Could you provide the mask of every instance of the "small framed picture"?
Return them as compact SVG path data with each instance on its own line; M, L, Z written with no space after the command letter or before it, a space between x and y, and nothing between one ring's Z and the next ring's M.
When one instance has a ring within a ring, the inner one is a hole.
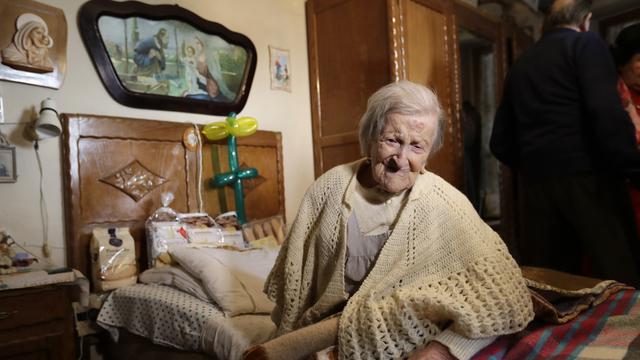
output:
M11 147L0 146L0 183L13 183L17 181L15 147L11 146Z
M270 46L269 45L270 63L271 85L271 89L278 90L283 90L291 92L291 71L289 51Z

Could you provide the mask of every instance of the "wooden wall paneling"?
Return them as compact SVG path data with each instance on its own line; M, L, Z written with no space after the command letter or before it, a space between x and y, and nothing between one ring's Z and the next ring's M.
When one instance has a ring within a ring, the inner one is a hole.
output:
M320 92L321 80L319 74L317 36L316 13L321 10L317 9L319 1L307 1L305 9L306 10L308 51L310 94L312 122L312 143L314 158L314 173L317 178L322 173L323 165L322 148L320 144L321 134L320 129L321 115L320 111L321 107L320 100L321 102Z
M284 201L284 182L281 141L281 134L274 132L258 132L250 137L237 138L238 149L238 160L241 169L250 167L258 169L258 177L243 181L245 203L250 206L245 206L246 216L248 221L264 218L278 214L285 216ZM203 164L215 164L211 166L203 166L203 200L206 213L215 214L235 210L234 191L229 185L222 188L212 188L209 184L215 173L229 171L227 142L223 140L205 144L203 151ZM277 143L278 147L273 145Z
M404 43L406 62L406 77L410 80L432 88L438 96L446 115L446 121L444 130L444 146L434 157L429 160L429 170L441 176L458 188L463 186L461 142L458 117L455 111L456 103L456 91L453 87L451 75L455 70L456 65L452 59L453 53L451 43L453 29L450 5L441 1L418 0L407 0L402 2L404 18Z
M325 146L322 149L323 155L325 160L325 164L328 169L341 164L347 163L353 160L349 154L359 153L359 142L351 142L347 143Z
M308 38L312 111L312 120L315 173L316 177L329 169L336 159L326 159L323 147L328 146L336 146L336 140L344 140L344 152L339 160L343 162L355 160L361 156L357 144L357 128L359 120L365 110L368 97L379 88L391 81L389 59L389 51L387 21L387 4L385 0L351 0L337 1L308 0L307 7ZM334 149L326 152L334 154Z
M387 0L387 13L388 11L387 21L389 45L389 69L392 81L397 81L407 78L406 69L406 51L405 47L406 31L404 8L407 8L403 0Z

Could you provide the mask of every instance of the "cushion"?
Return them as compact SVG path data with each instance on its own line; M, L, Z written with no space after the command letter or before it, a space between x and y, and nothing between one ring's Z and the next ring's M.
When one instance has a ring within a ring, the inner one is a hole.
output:
M275 262L279 249L260 249L240 250L229 248L189 247L170 249L171 256L187 271L201 281L206 292L223 310L227 316L250 313L270 313L274 305L263 292L264 282Z
M149 269L143 272L139 277L139 282L150 284L159 284L171 286L183 291L205 302L214 303L213 299L207 294L203 287L201 282L179 266L164 266Z

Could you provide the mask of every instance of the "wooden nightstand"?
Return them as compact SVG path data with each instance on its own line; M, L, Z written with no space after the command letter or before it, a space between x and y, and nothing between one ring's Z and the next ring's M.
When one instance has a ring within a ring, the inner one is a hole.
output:
M38 287L0 291L0 359L75 359L74 327L72 303L73 286L65 285L48 285Z

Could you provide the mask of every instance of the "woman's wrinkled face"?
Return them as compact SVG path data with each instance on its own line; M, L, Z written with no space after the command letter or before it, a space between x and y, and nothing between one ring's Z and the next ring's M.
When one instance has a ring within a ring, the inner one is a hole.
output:
M425 168L428 157L432 147L437 125L437 119L432 115L405 115L396 113L388 116L377 143L372 143L371 156L372 176L380 188L390 193L398 193L413 186L419 172Z
M640 92L640 54L636 54L620 69L621 76L626 85L631 89L637 92Z

